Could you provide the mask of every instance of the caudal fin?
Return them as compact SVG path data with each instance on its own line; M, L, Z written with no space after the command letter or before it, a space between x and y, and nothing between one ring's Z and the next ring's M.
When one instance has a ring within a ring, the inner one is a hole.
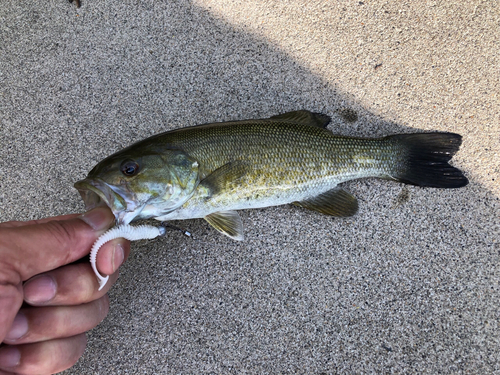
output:
M468 180L460 170L450 165L448 162L458 150L462 142L462 136L452 133L418 133L416 134L403 134L390 136L386 138L400 145L404 155L405 159L398 168L397 174L393 177L402 182L419 186L443 188L457 188L462 187L468 184Z

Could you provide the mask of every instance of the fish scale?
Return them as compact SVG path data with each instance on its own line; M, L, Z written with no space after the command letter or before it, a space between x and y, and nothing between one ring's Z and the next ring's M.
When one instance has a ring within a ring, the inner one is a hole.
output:
M307 111L294 111L266 119L238 121L200 125L166 132L146 139L108 157L91 170L87 178L75 184L89 209L100 204L107 204L115 215L118 224L127 224L135 220L149 218L164 220L204 218L217 230L235 239L242 240L242 225L236 210L280 205L290 203L333 216L349 216L356 213L358 205L355 197L337 186L343 182L364 177L378 177L426 187L453 188L464 186L469 182L462 172L447 163L461 146L461 136L453 133L423 133L394 135L375 139L368 139L336 136L325 128L330 120L328 116Z
M172 145L180 148L199 161L204 170L204 175L208 175L223 165L237 160L248 161L248 171L244 178L238 181L237 189L228 189L206 202L205 198L210 194L202 188L176 212L168 216L169 219L180 219L190 217L205 217L209 211L226 209L231 210L262 207L290 203L318 195L333 188L338 184L355 178L368 177L387 177L396 167L394 160L398 154L395 145L382 139L368 140L335 136L327 130L318 127L290 122L266 121L248 121L229 123L223 127L216 125L198 126L168 133L164 137ZM362 155L372 155L370 164Z

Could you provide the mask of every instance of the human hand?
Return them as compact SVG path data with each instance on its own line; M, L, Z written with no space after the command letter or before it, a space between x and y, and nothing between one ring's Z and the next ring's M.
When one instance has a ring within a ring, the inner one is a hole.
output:
M114 223L114 217L108 208L99 207L82 215L74 214L26 222L12 222L0 223L0 343L0 375L16 373L28 374L55 373L71 367L83 353L86 345L86 337L84 332L94 327L108 314L109 302L106 293L118 276L117 269L130 253L130 241L118 239L108 242L101 248L96 264L100 272L111 275L108 283L103 290L98 291L98 282L89 262L72 263L89 254L93 242Z

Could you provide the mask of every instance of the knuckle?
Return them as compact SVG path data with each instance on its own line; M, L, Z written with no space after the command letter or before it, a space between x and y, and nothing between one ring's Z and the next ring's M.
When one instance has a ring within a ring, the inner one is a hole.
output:
M76 237L77 233L76 229L71 225L66 222L52 221L45 224L48 231L53 238L61 245L65 245L70 242Z
M99 302L97 307L98 309L99 316L103 319L106 317L109 311L110 305L109 298L107 294L106 294L97 301Z
M90 302L96 299L96 294L97 288L96 283L93 278L94 276L91 268L88 263L81 263L77 264L69 265L55 271L58 287L58 294L56 300L58 305L64 304L67 305L77 305Z
M81 235L77 227L68 221L52 221L44 224L47 234L50 238L50 242L65 254L66 256L65 262L69 262L72 255L72 250L78 247L82 240Z
M28 374L36 374L45 373L49 374L58 373L72 367L82 355L85 349L86 343L86 339L85 334L80 334L75 336L66 338L46 341L38 343L24 345L21 350L21 362L16 369L19 373Z
M72 275L73 281L71 287L68 293L72 295L74 299L73 303L77 304L86 303L95 299L96 284L93 278L93 272L91 275L91 267L87 264L81 264L74 267L73 266L75 274Z

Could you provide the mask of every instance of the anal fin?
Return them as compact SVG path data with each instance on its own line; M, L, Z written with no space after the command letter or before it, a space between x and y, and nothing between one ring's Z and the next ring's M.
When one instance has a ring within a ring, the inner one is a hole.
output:
M353 216L358 210L358 203L356 198L351 194L340 188L335 188L319 195L300 202L293 202L293 204L304 208L322 213L330 216L343 217Z
M237 241L242 241L244 238L243 229L243 225L241 219L239 215L236 211L220 211L207 215L204 219L214 228L218 231Z

